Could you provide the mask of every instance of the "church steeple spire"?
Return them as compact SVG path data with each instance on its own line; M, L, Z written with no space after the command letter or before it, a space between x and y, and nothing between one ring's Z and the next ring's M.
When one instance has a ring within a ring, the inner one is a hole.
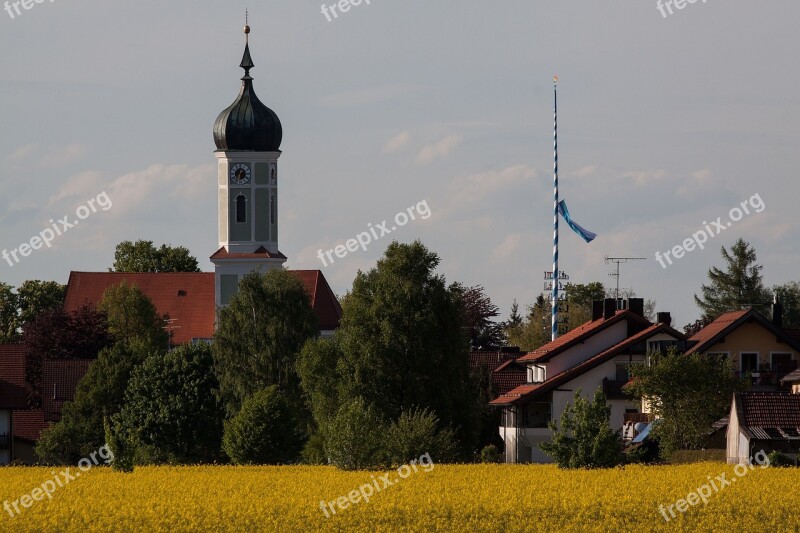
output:
M249 38L250 28L248 22L248 14L246 10L246 24L244 27L244 31L246 43L244 54L241 62L239 66L245 70L245 77L241 79L252 79L249 74L249 70L255 66L252 60L249 49Z

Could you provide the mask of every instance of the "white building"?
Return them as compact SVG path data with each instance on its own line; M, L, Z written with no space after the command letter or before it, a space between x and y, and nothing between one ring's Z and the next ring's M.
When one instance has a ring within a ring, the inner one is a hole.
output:
M665 351L671 346L680 346L685 339L684 335L670 327L670 313L659 313L659 321L654 324L643 317L643 299L630 299L622 305L621 311L616 300L594 303L592 320L517 360L528 367L527 383L497 398L491 405L503 408L502 425L499 432L505 443L505 461L513 463L547 463L553 460L538 448L541 443L551 441L552 431L547 427L550 421L560 419L567 404L573 402L575 391L581 390L583 396L591 399L598 388L603 388L611 409L611 429L620 430L641 420L641 402L623 393L622 388L629 380L628 366L644 362L647 351Z

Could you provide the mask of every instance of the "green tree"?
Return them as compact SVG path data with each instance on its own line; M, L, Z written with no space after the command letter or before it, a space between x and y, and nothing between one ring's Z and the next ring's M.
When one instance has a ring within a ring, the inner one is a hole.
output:
M45 311L63 306L66 292L66 286L52 281L28 280L23 283L17 290L20 312L19 311L20 327L24 328L25 324L32 322L38 315Z
M673 350L666 355L648 354L649 364L631 365L632 382L626 388L632 394L649 402L652 412L662 420L653 430L653 435L659 439L662 457L667 457L674 451L685 449L702 449L708 433L713 423L728 413L733 393L744 386L735 376L730 360L700 354L680 355Z
M10 285L0 282L0 344L5 344L17 342L19 338L19 319L18 310L19 304L18 299L18 295L14 292L14 288Z
M709 268L708 275L710 284L701 286L702 298L695 294L694 298L704 317L712 320L725 313L748 307L753 307L765 316L770 316L770 304L772 300L772 293L764 287L761 272L763 267L758 264L755 250L740 237L729 251L723 246L720 251L725 262L724 270L716 267Z
M132 371L125 393L123 407L112 419L114 430L127 443L131 443L137 450L133 453L138 462L148 462L178 464L211 462L220 458L223 412L214 394L218 382L212 371L213 363L210 345L203 343L195 345L185 345L169 352L154 353Z
M455 433L449 428L442 429L438 417L432 412L426 409L413 408L402 413L398 419L389 426L384 437L384 446L388 465L397 467L418 458L427 453L438 463L450 463L458 460L458 448Z
M438 416L444 426L457 428L459 440L465 454L470 454L477 441L480 425L479 391L468 367L468 343L464 328L464 314L459 286L446 286L444 277L434 273L440 258L417 241L412 244L392 243L375 268L366 273L359 272L345 301L342 321L335 338L341 355L335 367L315 379L334 379L342 402L361 398L385 420L395 421L402 412L414 406L429 409Z
M123 344L119 343L103 350L96 361L90 365L88 371L78 384L73 402L64 404L61 420L44 431L36 447L36 452L43 462L54 464L73 464L104 444L105 440L104 418L116 414L122 407L127 386L133 369L150 355L150 347L141 343Z
M534 350L551 341L551 323L552 306L550 300L543 294L539 294L534 304L528 308L529 312L525 320L519 325L515 327L507 327L507 332L509 343L520 347L524 350ZM592 282L587 284L578 284L568 283L563 290L564 299L560 304L561 310L567 313L567 331L571 330L583 324L591 319L593 301L605 299L605 290L601 282Z
M197 259L191 255L188 249L184 247L174 247L164 244L160 248L156 248L152 241L138 240L134 243L125 240L116 246L113 270L117 272L200 272Z
M455 288L459 291L464 311L464 320L467 334L473 347L495 348L504 344L506 339L504 334L503 325L493 320L499 315L499 309L485 293L485 289L481 286L466 287L456 284Z
M331 421L321 428L324 435L324 451L330 463L344 470L359 470L384 466L385 458L384 446L385 422L374 406L368 405L362 398L354 398L343 404Z
M273 385L265 389L257 392L244 401L240 410L235 417L225 423L223 442L223 449L234 464L287 464L297 459L303 442L303 436L298 430L298 422L278 386Z
M299 278L284 269L275 269L265 273L252 273L242 278L237 292L226 307L219 310L218 323L213 350L215 361L215 370L220 382L219 392L229 415L235 415L244 400L256 392L272 385L278 385L292 407L297 410L303 405L296 368L296 360L304 343L318 334L317 320L304 287Z
M783 307L783 327L789 329L800 329L800 283L796 282L789 282L784 284L775 286L773 289L775 295Z
M561 427L554 421L549 424L553 434L552 440L541 444L540 448L554 459L560 468L610 468L623 463L622 442L619 433L612 430L610 424L611 409L607 404L602 388L598 388L592 401L585 399L580 390L576 391L573 405L567 404L560 421Z
M142 342L152 347L153 351L166 350L169 336L164 328L165 322L165 317L159 316L158 312L151 300L135 285L130 285L124 281L118 285L107 288L98 306L98 310L107 316L108 330L116 341L128 344L134 342Z

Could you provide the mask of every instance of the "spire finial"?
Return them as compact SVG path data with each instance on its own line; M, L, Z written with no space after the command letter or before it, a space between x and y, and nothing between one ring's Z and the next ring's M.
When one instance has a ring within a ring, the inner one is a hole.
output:
M246 24L244 27L244 31L246 39L246 44L244 53L240 67L245 70L245 76L242 80L248 79L252 79L249 72L251 68L255 66L251 58L249 48L249 35L250 31L249 22L249 14L246 9Z

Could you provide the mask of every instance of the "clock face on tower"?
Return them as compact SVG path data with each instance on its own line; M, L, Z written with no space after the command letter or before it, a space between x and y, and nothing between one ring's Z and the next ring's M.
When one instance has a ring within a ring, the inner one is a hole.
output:
M246 184L250 182L251 176L251 172L250 168L247 164L241 163L237 163L232 166L230 170L230 179L233 184Z

